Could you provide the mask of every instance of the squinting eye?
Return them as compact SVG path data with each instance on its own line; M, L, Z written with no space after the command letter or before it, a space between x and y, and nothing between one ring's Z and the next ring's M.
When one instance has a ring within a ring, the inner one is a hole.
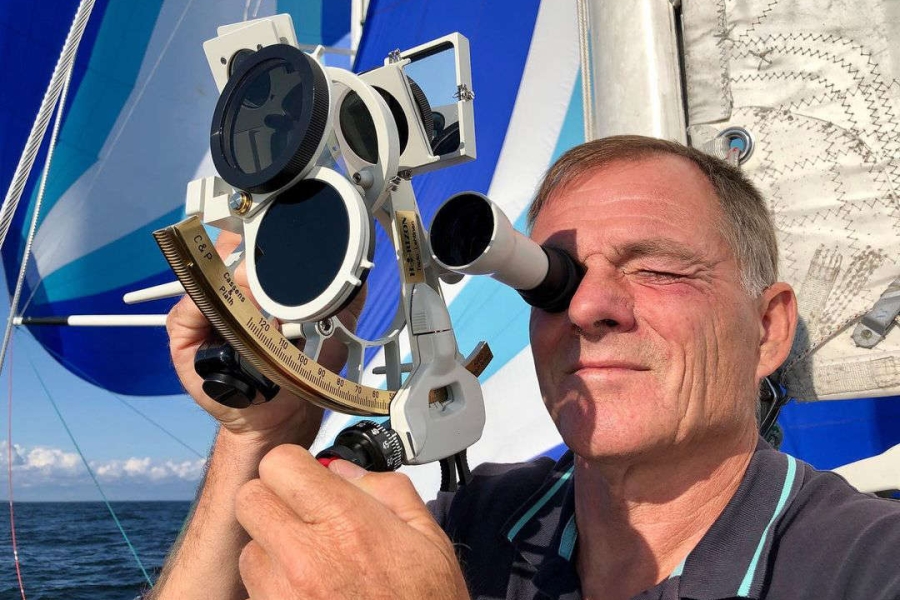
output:
M648 278L660 281L673 281L681 279L683 276L679 274L669 272L650 270L640 270L638 273Z

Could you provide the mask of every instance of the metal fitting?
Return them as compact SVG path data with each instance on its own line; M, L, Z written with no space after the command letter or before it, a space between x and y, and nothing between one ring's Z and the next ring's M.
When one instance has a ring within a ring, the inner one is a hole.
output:
M319 321L316 324L316 329L319 334L323 337L330 337L334 331L334 326L331 318L327 318Z
M471 90L464 84L458 84L456 93L454 93L454 98L460 101L470 101L474 100L475 96L475 92Z
M750 132L742 127L730 127L720 132L716 137L724 138L729 142L729 147L738 151L738 163L743 164L752 156L754 149L754 140Z
M229 198L228 204L230 209L235 213L242 216L248 212L252 204L252 199L249 193L242 191L235 191Z

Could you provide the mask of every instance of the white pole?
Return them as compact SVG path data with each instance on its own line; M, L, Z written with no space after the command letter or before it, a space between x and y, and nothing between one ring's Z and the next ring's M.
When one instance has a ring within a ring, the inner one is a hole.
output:
M21 326L57 325L66 326L99 327L108 326L122 327L127 326L156 327L165 326L166 314L135 314L133 315L73 315L58 317L16 317L13 321L14 325Z
M12 325L21 326L63 326L86 327L164 327L166 322L167 314L135 314L131 315L74 315L55 317L15 317ZM281 325L281 332L287 339L298 339L303 337L302 323L286 323Z
M174 281L126 293L123 297L123 301L127 304L131 304L183 295L185 292L183 286L179 281Z
M593 96L594 138L623 134L638 134L686 143L686 130L678 37L676 33L676 8L671 0L592 0L589 12L590 20Z

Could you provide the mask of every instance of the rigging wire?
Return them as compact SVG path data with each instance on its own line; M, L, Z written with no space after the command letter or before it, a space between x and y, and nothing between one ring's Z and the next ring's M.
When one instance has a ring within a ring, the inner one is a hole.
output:
M142 417L189 451L196 456L203 459L207 459L207 456L201 453L166 429L165 427L135 407L133 405L117 394L111 392L111 395L123 404Z
M58 100L56 115L42 175L24 250L13 298L10 303L9 313L0 349L0 371L1 373L10 346L13 321L16 315L30 255L53 155L55 149L71 79L72 69L68 68L65 74L65 79ZM21 573L15 530L12 464L12 372L9 368L8 419L8 434L7 438L8 456L8 494L12 545L18 583L22 599L25 600L25 593Z
M152 588L153 582L125 531L93 470L90 466L60 410L34 363L29 358L29 362L37 378L40 385L54 409L77 452L100 494L109 512L112 517L148 583Z
M50 141L35 203L31 222L28 232L13 297L10 303L9 313L0 349L0 373L4 365L7 348L10 342L15 317L18 316L18 307L39 218L54 153L63 116L71 78L72 70L70 69L67 73L60 95Z
M106 389L112 396L142 417L189 451L200 458L207 459L208 456L198 451L167 429L161 424L151 418L145 413L139 410L123 398L117 394ZM75 365L67 365L67 368L72 371L75 375L86 381L91 381L91 377ZM54 358L61 362L61 356L45 348Z
M55 67L37 115L10 185L0 210L0 247L5 240L6 235L31 171L34 161L42 143L51 114L59 96L64 81L70 77L74 64L75 55L94 5L94 0L82 0L77 10L59 58Z
M7 442L8 482L8 498L10 518L10 527L12 546L17 578L22 600L26 600L24 586L21 574L20 564L15 525L13 490L13 476L12 471L13 457L12 434L12 392L13 388L12 379L12 370L11 367L8 371L8 421Z
M119 395L108 390L105 390L118 401L122 403L150 423L159 429L168 436L199 458L206 459L209 457L200 452L183 440L167 429L161 424L150 417L145 413L136 408L129 402ZM91 381L90 376L73 364L66 367L72 371L75 375L86 381ZM56 353L45 348L48 353L59 361L61 361L61 357Z
M8 346L11 340L11 334L13 327L13 320L17 314L27 268L39 219L54 152L57 142L70 84L72 72L71 67L65 74L65 80L58 99L57 111L38 192L36 199L31 223L27 236L25 247L14 293L10 306L9 316L0 349L0 371L2 371ZM114 393L116 399L130 408L200 458L206 457L170 432L161 425ZM179 25L184 17L185 9L179 19Z
M579 42L579 51L582 81L582 96L584 131L584 141L588 142L594 139L592 87L590 56L590 36L589 28L590 20L589 5L587 0L577 0L577 11Z

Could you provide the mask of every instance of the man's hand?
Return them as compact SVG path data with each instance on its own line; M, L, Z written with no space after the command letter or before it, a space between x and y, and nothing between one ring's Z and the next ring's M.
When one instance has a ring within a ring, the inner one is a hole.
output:
M152 592L152 598L163 600L182 600L208 598L241 600L247 595L237 569L239 555L250 539L236 519L234 498L241 487L258 476L260 459L273 448L284 443L311 445L321 425L322 409L287 392L282 392L269 402L242 409L230 408L212 399L203 392L201 379L194 370L194 360L198 348L214 335L213 328L189 297L185 296L169 313L167 325L173 362L182 384L195 401L221 424L205 477L189 523L174 547ZM333 339L324 344L318 362L328 369L339 371L346 359L347 347ZM338 317L347 328L354 327L365 300L364 288ZM227 257L240 243L240 236L222 231L215 246L220 256ZM242 264L235 270L234 279L252 301L245 269ZM317 464L319 471L329 472Z
M300 446L282 445L269 452L259 465L260 478L243 485L236 498L236 517L252 538L240 555L240 574L252 600L403 598L418 600L459 599L469 596L451 543L430 514L407 477L396 473L369 473L347 461L334 461L326 469Z
M242 409L230 408L210 398L202 390L202 380L194 371L194 357L199 347L213 335L212 327L188 295L172 308L167 319L167 325L173 362L177 373L186 390L199 405L231 432L255 441L275 443L289 442L311 443L321 423L323 410L287 392L280 392L272 401ZM323 349L319 360L325 367L338 372L346 361L346 347L331 340ZM215 245L220 256L227 257L240 243L240 236L223 230ZM339 317L343 322L354 326L361 311L365 296L364 290ZM242 263L234 273L235 281L251 299L245 267Z

